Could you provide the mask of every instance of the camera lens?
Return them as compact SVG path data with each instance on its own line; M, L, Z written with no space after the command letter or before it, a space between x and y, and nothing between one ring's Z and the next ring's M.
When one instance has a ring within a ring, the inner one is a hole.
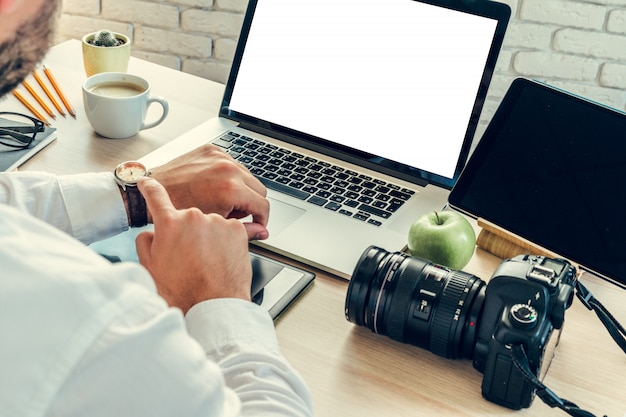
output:
M447 358L472 358L480 314L484 300L485 282L473 275L460 271L451 270L443 266L399 252L392 253L372 245L362 255L356 266L347 291L345 313L347 320L358 325L366 326L375 333L386 335L394 340L415 345Z

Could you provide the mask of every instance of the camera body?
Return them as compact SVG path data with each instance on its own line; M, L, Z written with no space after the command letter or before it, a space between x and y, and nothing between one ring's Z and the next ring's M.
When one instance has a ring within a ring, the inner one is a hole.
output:
M501 263L488 283L469 273L454 270L402 252L390 252L372 245L364 252L356 266L346 294L345 315L347 320L398 341L426 349L435 354L447 358L472 358L474 367L483 374L482 393L485 399L508 408L517 409L530 407L536 391L513 362L511 346L521 345L528 358L530 369L541 381L550 363L564 323L565 310L572 304L576 280L576 269L567 261L532 255L520 255Z
M529 255L520 255L501 263L486 286L484 304L479 323L473 358L473 366L484 374L482 385L482 393L485 399L503 406L514 409L529 407L534 399L535 390L514 364L510 352L510 346L518 344L523 346L528 357L531 369L536 376L542 379L550 364L564 321L565 311L572 303L576 278L576 269L564 260Z

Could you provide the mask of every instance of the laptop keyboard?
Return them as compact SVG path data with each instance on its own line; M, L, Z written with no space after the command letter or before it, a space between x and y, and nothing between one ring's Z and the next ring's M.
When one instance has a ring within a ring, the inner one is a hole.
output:
M231 132L227 132L212 143L224 149L236 160L243 165L268 188L308 202L335 212L379 227L383 220L390 218L416 191L409 189L319 160L257 139Z

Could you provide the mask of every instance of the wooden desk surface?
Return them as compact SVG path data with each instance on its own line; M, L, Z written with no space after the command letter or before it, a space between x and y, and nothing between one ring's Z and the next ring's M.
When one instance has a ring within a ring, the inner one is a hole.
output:
M307 381L312 393L316 416L503 416L565 416L565 412L550 408L537 399L529 409L512 411L487 402L480 395L482 375L473 368L470 360L448 360L416 347L399 343L347 322L343 315L347 282L320 271L314 271L318 275L313 285L276 323L278 337L284 354ZM72 173L112 169L119 161L138 158L216 114L223 89L222 85L135 59L131 60L129 71L144 76L151 81L153 94L166 96L170 103L170 116L161 126L140 133L132 139L115 140L99 138L91 130L83 113L80 86L84 80L79 41L68 41L53 48L46 60L78 111L78 119L58 120L59 139L21 168L30 170L41 169L59 173ZM544 383L555 392L598 416L606 414L612 417L626 416L626 357L615 344L595 315L576 300L567 313L561 340ZM600 279L586 274L581 280L622 323L626 323L626 292ZM479 249L465 270L487 280L499 262L497 258ZM10 96L0 108L25 111ZM271 255L284 261L303 266L279 256Z

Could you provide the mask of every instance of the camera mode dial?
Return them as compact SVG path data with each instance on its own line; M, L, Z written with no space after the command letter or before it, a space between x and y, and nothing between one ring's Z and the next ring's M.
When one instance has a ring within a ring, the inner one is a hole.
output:
M532 306L525 304L517 304L512 306L510 310L510 316L512 319L512 323L515 327L520 328L528 328L534 326L537 321L537 312Z

